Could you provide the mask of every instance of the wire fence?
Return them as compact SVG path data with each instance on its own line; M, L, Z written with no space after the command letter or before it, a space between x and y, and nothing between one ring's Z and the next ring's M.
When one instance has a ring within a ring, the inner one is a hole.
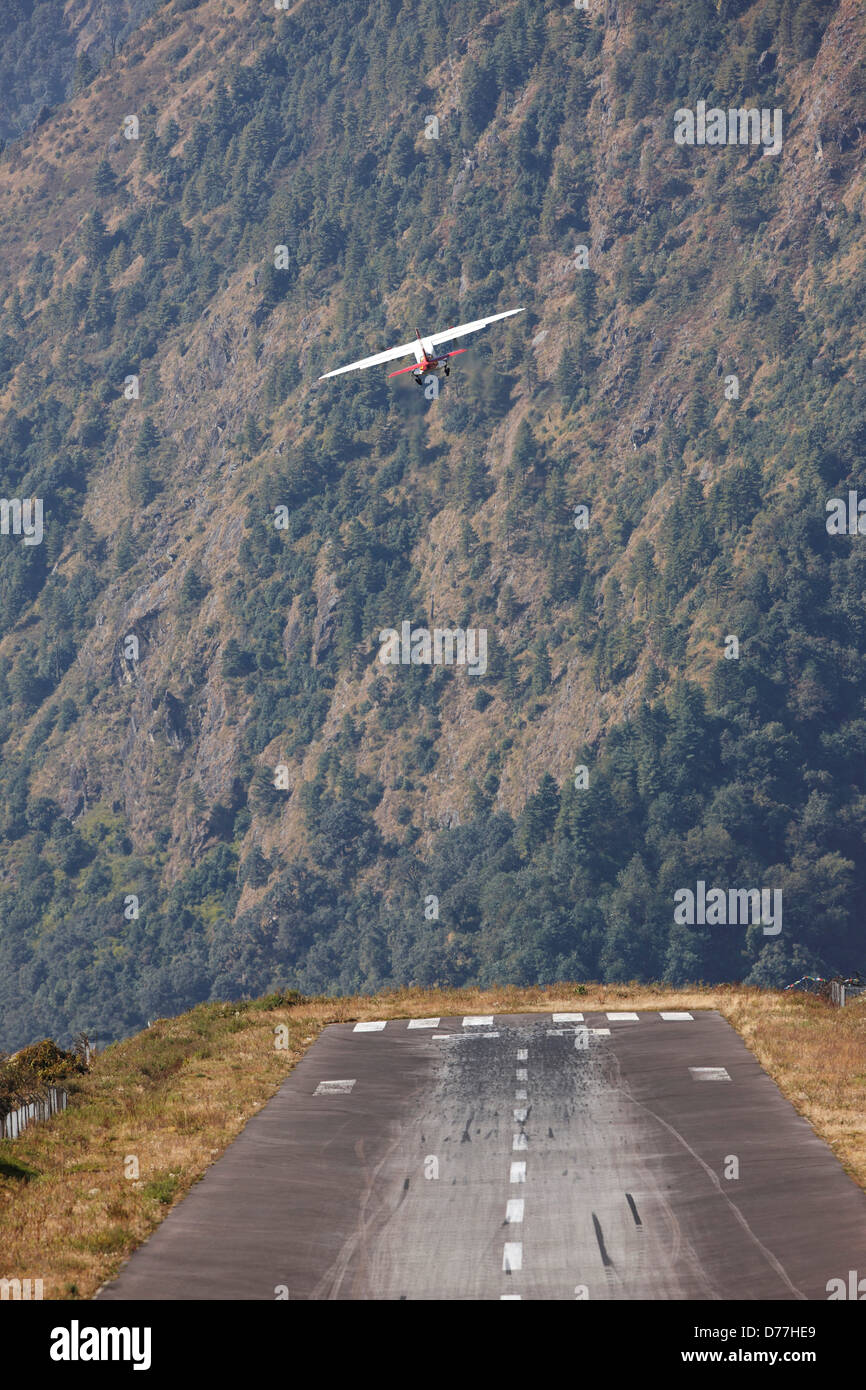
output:
M45 1096L29 1102L24 1103L0 1116L0 1139L16 1139L28 1124L49 1118L67 1107L68 1095L66 1091L57 1087L48 1087Z
M852 999L866 992L866 986L835 980L831 982L831 998L833 1003L842 1008Z

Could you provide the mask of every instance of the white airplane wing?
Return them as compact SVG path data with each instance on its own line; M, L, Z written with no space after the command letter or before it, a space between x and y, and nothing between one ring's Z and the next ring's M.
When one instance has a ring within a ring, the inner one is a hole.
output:
M353 370L366 368L377 365L406 356L417 355L418 342L417 338L410 343L396 347L386 351L357 361L324 374L318 379L320 380Z
M414 355L419 361L418 346L418 338L411 342L357 361L324 374L318 379L321 380L354 370L361 369L385 363L399 358ZM424 341L434 345L475 332L494 322L524 311L520 308L502 313L449 329L433 335L425 335Z
M440 332L429 337L429 341L434 345L443 342L475 332L494 322L524 311L524 309L520 308L495 315Z

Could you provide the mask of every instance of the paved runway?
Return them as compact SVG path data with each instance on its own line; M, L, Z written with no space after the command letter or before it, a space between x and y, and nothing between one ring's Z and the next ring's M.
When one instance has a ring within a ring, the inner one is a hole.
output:
M642 1012L422 1020L327 1027L271 1101L97 1298L104 1299L299 1299L826 1300L828 1280L866 1269L866 1197L765 1073L733 1029L715 1012L688 1014Z

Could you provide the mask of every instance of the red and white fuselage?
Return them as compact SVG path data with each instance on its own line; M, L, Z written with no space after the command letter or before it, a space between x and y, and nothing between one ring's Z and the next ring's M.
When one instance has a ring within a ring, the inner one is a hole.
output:
M415 351L416 363L396 370L388 374L389 378L409 372L417 379L421 379L429 373L443 369L447 370L448 359L468 350L464 348L453 349L447 352L436 354L431 339L424 340L419 331Z

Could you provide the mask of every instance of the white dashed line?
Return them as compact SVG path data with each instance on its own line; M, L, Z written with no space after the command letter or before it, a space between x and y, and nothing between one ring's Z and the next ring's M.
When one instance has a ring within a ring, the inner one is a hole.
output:
M528 1149L528 1140L526 1134L522 1132L513 1135L513 1151L520 1151Z
M688 1012L660 1012L661 1019L667 1021L694 1021L693 1015Z
M523 1222L524 1218L524 1199L508 1199L506 1207L506 1213L505 1220L507 1224L519 1224Z
M518 1049L516 1055L517 1061L524 1061L528 1059L528 1049Z
M586 1031L593 1034L603 1036L610 1036L612 1031L608 1028L590 1028Z
M608 1012L606 1015L608 1021L639 1021L638 1013L634 1012Z
M447 1033L435 1033L430 1036L434 1039L445 1039L457 1036L461 1036Z
M527 1100L527 1092L525 1088L519 1088L515 1091L514 1098L516 1100Z
M386 1021L375 1021L373 1022L360 1022L356 1024L353 1030L355 1032L371 1032L384 1030L386 1026Z
M511 1163L509 1181L513 1184L526 1182L526 1161L515 1161Z
M463 1018L463 1027L491 1027L493 1023L493 1016L467 1016Z
M526 1120L528 1113L528 1109L524 1107L513 1109L513 1117L515 1122L523 1124Z
M413 1019L408 1022L408 1029L415 1029L438 1028L440 1023L440 1018L428 1018L426 1019Z
M518 1242L507 1242L504 1246L502 1268L504 1272L510 1272L522 1270L522 1243Z
M519 1081L524 1081L528 1080L528 1069L522 1068L516 1070L516 1079Z
M346 1093L350 1092L356 1083L356 1079L348 1079L344 1080L335 1080L321 1081L313 1094L329 1094Z
M586 1031L586 1027L582 1025L572 1028L549 1029L545 1031L547 1036L575 1036Z
M583 1013L553 1013L552 1020L555 1023L584 1022L584 1017Z
M731 1080L730 1075L724 1067L690 1067L689 1070L694 1080L701 1081L720 1081Z

